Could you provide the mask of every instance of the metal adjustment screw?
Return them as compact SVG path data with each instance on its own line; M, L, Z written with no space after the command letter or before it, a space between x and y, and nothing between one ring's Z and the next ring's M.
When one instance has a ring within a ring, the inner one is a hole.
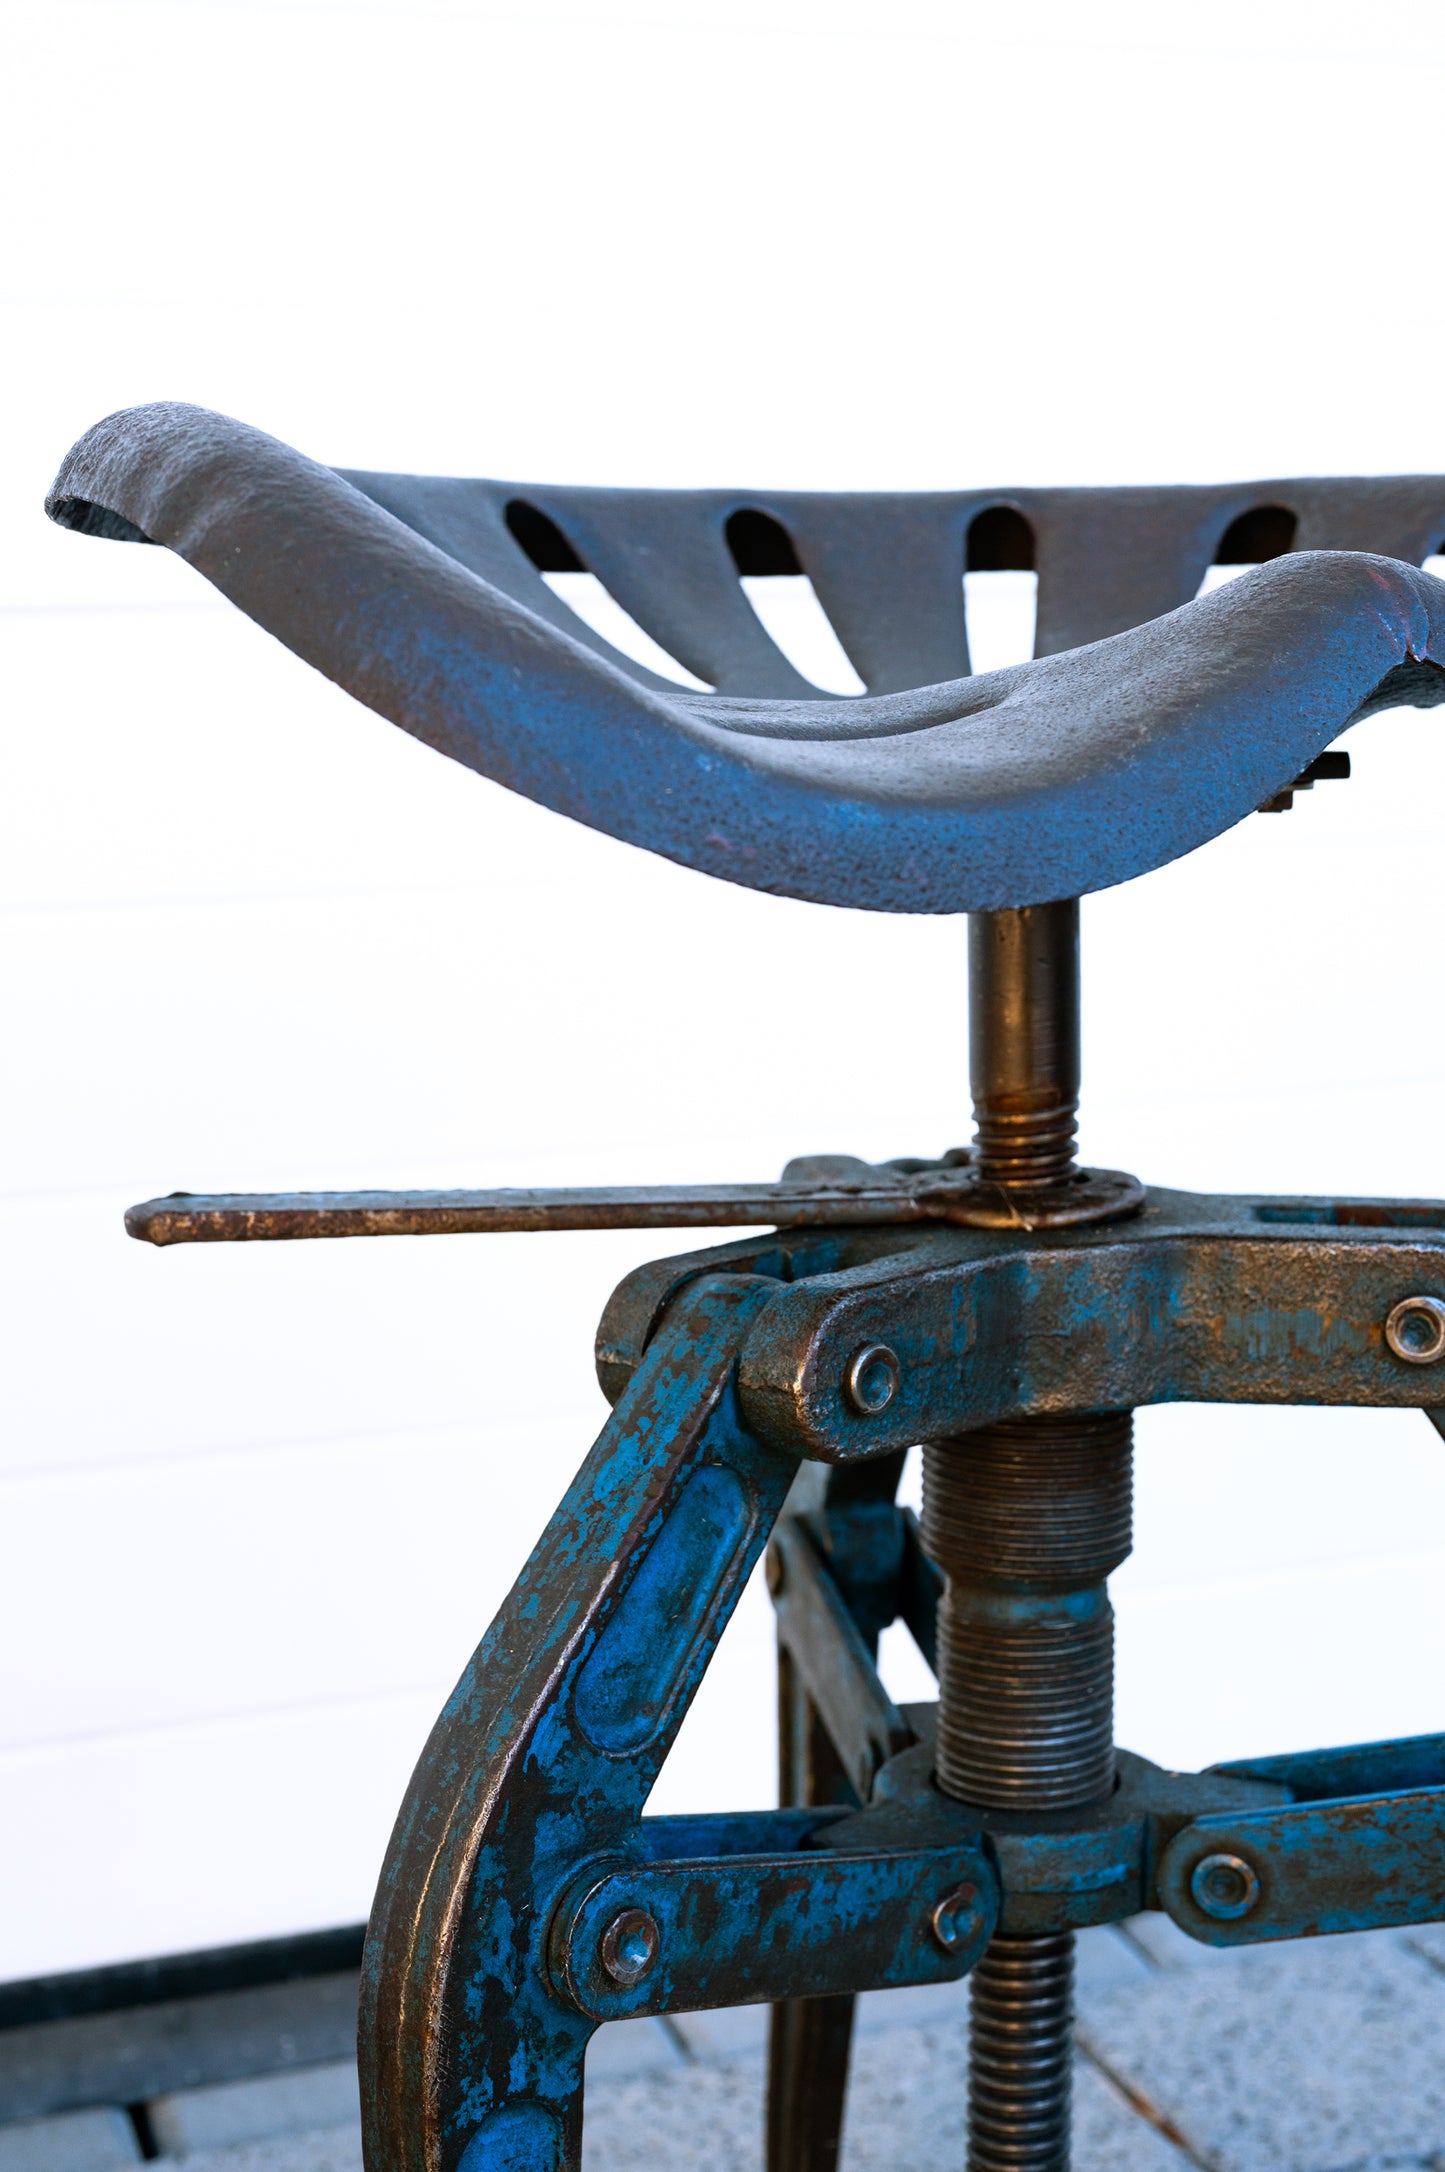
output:
M1433 1296L1409 1296L1395 1305L1387 1316L1384 1329L1386 1342L1395 1356L1408 1363L1420 1365L1435 1364L1445 1357L1445 1301Z
M861 1346L849 1360L844 1377L844 1389L847 1400L858 1413L865 1416L879 1415L892 1401L901 1382L901 1366L896 1353L886 1345L876 1343Z
M952 1953L976 1940L982 1922L982 1909L978 1890L972 1883L964 1883L951 1891L938 1901L931 1913L930 1926L938 1945L946 1952Z
M620 1987L629 1988L641 1981L655 1964L660 1947L660 1933L656 1921L645 1909L633 1908L622 1911L607 1927L600 1942L600 1959L605 1972Z
M1192 1897L1202 1912L1213 1919L1227 1921L1242 1918L1254 1908L1260 1896L1259 1878L1253 1867L1243 1858L1233 1854L1217 1853L1202 1858L1192 1872L1189 1883Z

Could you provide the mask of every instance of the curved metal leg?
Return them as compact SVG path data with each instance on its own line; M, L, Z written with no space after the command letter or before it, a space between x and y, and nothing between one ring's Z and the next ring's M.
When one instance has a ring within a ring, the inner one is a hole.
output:
M957 1979L981 1956L999 1916L998 1878L975 1821L945 1825L837 1805L675 1818L640 1816L676 1730L794 1478L798 1457L747 1430L738 1405L739 1354L749 1329L781 1285L760 1275L705 1270L674 1279L657 1327L603 1433L437 1723L406 1796L389 1850L366 1943L359 2050L368 2172L576 2172L580 2162L583 2060L593 2029L610 2019ZM856 1769L886 1760L909 1734L871 1675L859 1632L838 1599L835 1612L866 1663L845 1678L863 1710ZM794 1578L805 1599L810 1587L801 1544Z
M674 1308L441 1716L420 1761L396 1824L372 1917L363 1974L360 2049L366 2163L376 2172L574 2172L580 2162L582 2063L596 2021L559 1989L546 1939L562 1890L581 1862L605 1856L633 1831L681 1718L792 1480L797 1463L746 1434L737 1416L731 1378L741 1334L772 1286L749 1277L717 1278L691 1286ZM619 1985L630 1964L625 1950L616 1964Z

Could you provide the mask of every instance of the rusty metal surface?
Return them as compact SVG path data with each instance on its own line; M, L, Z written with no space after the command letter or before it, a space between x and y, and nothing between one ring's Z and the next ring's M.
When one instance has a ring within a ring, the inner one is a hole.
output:
M996 1879L976 1829L902 1833L892 1814L873 1832L840 1807L691 1820L642 1820L640 1812L702 1671L794 1478L796 1463L741 1426L733 1379L745 1322L775 1288L762 1276L719 1274L676 1290L640 1369L433 1732L399 1816L370 1924L363 1980L361 2061L370 2161L398 2166L578 2165L583 2057L592 2027L605 2014L794 1994L814 1983L832 1991L958 1975L984 1946L998 1911Z
M934 1770L937 1787L959 1801L1027 1812L1108 1804L1118 1776L1113 1728L1113 1616L1105 1580L1130 1549L1132 1487L1132 1414L1108 1410L1030 1415L928 1442L924 1447L923 1544L946 1579L934 1622L938 1688ZM969 917L970 1073L979 1171L1027 1196L1053 1196L1073 1173L1081 1065L1079 907L1077 898ZM967 2110L969 2172L1067 2172L1071 2136L1074 1939L1071 1927L1002 1928L977 1968L970 1995ZM901 1388L903 1360L894 1353L895 1385Z
M192 1195L181 1193L141 1203L125 1214L129 1235L158 1246L194 1243L671 1227L895 1225L946 1218L962 1187L951 1174L924 1184L861 1183L823 1188L778 1184L446 1191Z
M616 1403L645 1355L658 1323L678 1294L692 1281L711 1273L759 1275L778 1285L803 1277L832 1274L857 1265L900 1257L900 1240L909 1234L885 1225L878 1228L794 1232L785 1230L648 1262L627 1274L610 1295L599 1321L593 1346L598 1382L609 1403Z
M848 1849L829 1848L829 1825L816 1826L810 1845L769 1853L766 1816L758 1818L755 1847L746 1854L709 1855L707 1832L678 1860L651 1860L658 1836L649 1832L647 1861L595 1862L584 1871L556 1908L549 1957L553 1978L577 2008L599 2022L636 2015L789 1999L804 1991L821 1996L906 1984L953 1981L967 1973L984 1948L997 1920L998 1888L979 1837L947 1838L937 1845L868 1848L855 1820L848 1820ZM657 1955L632 1982L618 1982L607 1966L606 1932L619 1918L636 1912L656 1925ZM973 1884L979 1899L967 1935L945 1946L931 1929L937 1903L966 1883ZM689 1820L647 1821L676 1827L676 1841L687 1847Z
M893 1254L796 1281L761 1315L742 1355L739 1390L747 1420L761 1435L827 1461L895 1453L902 1446L1014 1417L1054 1411L1126 1409L1161 1401L1318 1403L1427 1408L1440 1402L1439 1369L1404 1362L1388 1348L1384 1323L1406 1295L1445 1296L1445 1205L1432 1202L1298 1201L1150 1191L1144 1213L1120 1225L1045 1233L901 1232ZM847 1365L860 1346L882 1342L896 1350L900 1364L898 1393L875 1415L857 1412L846 1393Z
M834 1745L845 1775L860 1802L868 1800L878 1771L915 1738L904 1714L883 1689L869 1645L833 1579L825 1570L806 1520L790 1516L779 1525L769 1554L769 1587L775 1607L780 1642L791 1656L802 1688Z
M1046 1195L996 1184L958 1162L895 1175L884 1164L850 1181L772 1184L431 1191L196 1195L178 1192L135 1205L124 1216L128 1235L161 1248L179 1244L648 1228L753 1226L846 1228L940 1222L956 1226L1010 1229L1054 1228L1128 1217L1143 1205L1143 1185L1122 1171L1077 1170Z
M1335 1789L1318 1793L1320 1755L1267 1760L1268 1769L1299 1798L1285 1806L1201 1817L1176 1834L1161 1857L1157 1880L1159 1903L1192 1938L1221 1947L1437 1920L1445 1908L1445 1738L1433 1737L1407 1744L1378 1744L1333 1754ZM1384 1784L1368 1792L1358 1784L1370 1762Z
M351 1237L559 1231L631 1227L822 1226L890 1225L947 1218L968 1199L972 1176L969 1150L957 1149L939 1160L873 1165L849 1156L818 1156L791 1163L781 1182L579 1188L209 1195L175 1193L132 1207L124 1217L129 1235L158 1246L203 1242L286 1241Z
M792 1480L795 1462L755 1444L739 1429L731 1387L740 1326L769 1288L751 1277L703 1280L687 1290L568 1493L437 1723L408 1789L382 1870L363 1967L359 2049L368 2161L411 2172L450 2172L479 2134L478 2161L495 2145L516 2147L516 2162L576 2166L580 2149L582 2062L594 2023L553 1990L545 1954L553 1904L583 1861L628 1843L686 1707Z
M975 1155L980 1175L1011 1191L1052 1193L1073 1173L1081 1070L1079 901L1075 898L1020 910L974 913L968 923L969 967L970 1081L976 1126Z
M1156 1898L1155 1866L1180 1833L1199 1826L1209 1852L1243 1844L1241 1819L1298 1810L1314 1836L1340 1819L1268 1773L1170 1775L1121 1754L1122 1785L1100 1806L989 1811L938 1792L929 1716L893 1707L875 1676L876 1636L898 1614L931 1651L938 1580L892 1496L904 1445L1125 1383L1113 1407L1172 1394L1439 1405L1431 1368L1393 1353L1384 1328L1404 1300L1445 1296L1445 1206L1435 1203L1151 1195L1133 1222L1046 1233L894 1226L796 1230L650 1264L625 1280L599 1330L599 1370L618 1400L615 1416L440 1722L402 1810L370 1931L363 2065L371 2163L393 2172L479 2172L509 2160L555 2172L579 2164L581 2059L601 2016L773 1997L771 2172L830 2172L841 2114L850 1991L954 1967L929 1927L950 1885L1038 1962L1075 1928L1128 1915ZM639 1810L746 1571L788 1495L800 1454L834 1460L780 1527L789 1787L813 1805L739 1820L648 1821ZM1357 1911L1363 1920L1421 1920L1432 1837L1414 1794L1397 1871ZM1388 1802L1336 1847L1331 1890L1358 1892L1379 1869L1378 1831L1397 1814ZM874 1413L845 1400L862 1346L897 1355L896 1387ZM1287 1906L1255 1918L1273 1936L1320 1913L1321 1894L1303 1869ZM758 1962L758 1926L778 1919L772 1962ZM1270 1846L1293 1847L1304 1826L1284 1824ZM1377 1794L1401 1773L1371 1767Z
M1100 1803L990 1809L940 1792L931 1712L893 1707L875 1674L878 1632L900 1615L930 1650L939 1584L893 1494L904 1445L1126 1379L1117 1407L1168 1394L1439 1405L1431 1368L1392 1353L1384 1326L1404 1299L1445 1296L1445 1207L1437 1203L1152 1195L1134 1222L1047 1233L892 1227L785 1231L650 1265L625 1280L599 1331L600 1368L618 1397L614 1416L439 1722L399 1817L369 1932L362 2051L369 2163L388 2172L578 2172L585 2043L601 2017L772 1997L770 2172L832 2172L841 2117L851 1992L880 1983L937 1980L991 1950L983 2009L1008 2008L1019 1956L1037 1973L1073 1931L1175 1897L1156 1869L1179 1846L1186 1888L1204 1861L1252 1848L1267 1900L1235 1935L1287 1936L1323 1921L1423 1921L1440 1909L1432 1872L1445 1849L1445 1788L1421 1796L1430 1745L1392 1763L1364 1753L1184 1776L1118 1752L1120 1785ZM783 1567L785 1776L801 1807L729 1818L650 1821L641 1808L747 1572L788 1501L775 1544ZM873 1415L846 1404L844 1387L861 1344L897 1354L897 1388ZM1362 1817L1330 1793L1341 1784L1375 1799ZM1007 2059L985 2077L1001 2105L1013 2087ZM801 1483L799 1455L835 1460Z
M335 473L253 428L194 407L161 404L111 416L67 456L47 503L53 519L89 534L168 544L295 652L403 729L518 792L613 835L745 886L873 910L944 912L1020 906L1080 895L1169 863L1285 791L1352 721L1383 705L1445 699L1445 588L1418 568L1445 533L1445 484L1435 478L1277 482L1176 490L986 491L913 497L586 491L458 480ZM819 696L769 643L739 586L739 515L764 522L810 578L871 691L853 701ZM1041 577L1036 657L1029 663L969 678L961 578L980 520L1004 503L1015 510ZM612 652L556 601L538 571L543 532L597 576L647 631L719 692L683 693ZM1261 540L1234 545L1271 562L1194 601L1212 557L1262 509Z
M835 2172L840 2155L854 2012L852 1996L793 2000L774 2008L770 2025L765 2159L767 2172Z
M788 1999L774 2004L769 2021L765 2155L767 2172L836 2172L840 2152L855 2007L851 1993ZM806 1463L800 1470L774 1534L774 1547L806 1519L826 1537L817 1579L844 1613L871 1669L878 1627L892 1615L896 1597L888 1587L897 1552L877 1512L892 1509L902 1458L870 1465L860 1499L856 1474ZM806 1671L831 1673L831 1653L821 1640L810 1669L780 1614L777 1649L779 1797L782 1804L858 1804L862 1797L849 1776L873 1778L848 1737L846 1709L822 1713L804 1686ZM829 1566L836 1552L863 1571L865 1619L837 1587ZM769 1586L776 1606L781 1590L769 1556ZM883 1732L892 1734L891 1714Z

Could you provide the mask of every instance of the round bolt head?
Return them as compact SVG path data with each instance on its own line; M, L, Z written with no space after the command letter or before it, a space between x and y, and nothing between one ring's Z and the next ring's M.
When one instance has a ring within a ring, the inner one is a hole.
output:
M655 1919L643 1908L623 1910L604 1931L598 1952L604 1971L621 1988L630 1988L642 1980L654 1965L660 1948L660 1933Z
M1260 1896L1260 1884L1256 1871L1243 1857L1227 1853L1205 1855L1195 1867L1190 1878L1190 1892L1200 1911L1216 1920L1227 1921L1241 1919L1254 1908Z
M977 1938L984 1918L979 1890L971 1883L965 1883L951 1891L938 1901L931 1913L930 1926L937 1943L946 1952L951 1953L969 1945Z
M844 1377L844 1392L853 1409L863 1416L879 1415L893 1400L901 1381L901 1366L896 1353L886 1345L875 1343L861 1346L849 1360Z
M1386 1342L1394 1355L1407 1363L1418 1365L1433 1365L1445 1357L1445 1302L1435 1296L1424 1295L1407 1297L1396 1304L1387 1316L1384 1329Z

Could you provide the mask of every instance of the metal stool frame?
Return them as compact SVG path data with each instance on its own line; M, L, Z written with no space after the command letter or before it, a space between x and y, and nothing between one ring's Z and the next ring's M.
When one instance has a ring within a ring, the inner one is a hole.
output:
M71 454L51 500L55 518L90 532L173 544L295 647L404 725L552 806L753 885L892 909L969 910L973 1145L928 1161L802 1157L774 1184L604 1191L165 1197L131 1210L131 1233L154 1243L607 1226L773 1225L771 1234L650 1264L625 1278L599 1325L596 1363L614 1412L437 1723L399 1814L367 1936L360 2049L368 2172L576 2172L586 2045L608 2019L771 2001L769 2172L832 2172L839 2153L854 1995L972 1975L969 2158L973 2172L1061 2172L1068 2158L1072 1934L1153 1907L1218 1947L1437 1918L1445 1907L1445 1735L1169 1773L1113 1745L1111 1571L1129 1551L1131 1412L1163 1400L1419 1407L1445 1432L1445 1203L1186 1195L1077 1165L1080 892L1143 871L1347 765L1324 750L1347 722L1393 702L1445 699L1445 588L1414 569L1445 535L1445 482L1430 478L1149 492L981 493L914 501L571 491L328 473L222 419L165 408L112 419ZM750 1570L765 1550L778 1623L782 1807L745 1816L643 1817L643 1805ZM737 599L736 573L808 567L868 684L870 708L823 704L770 648ZM1038 561L1039 661L968 685L959 573ZM565 620L541 573L591 564L638 619L720 691L682 698ZM937 1706L898 1708L877 1676L878 1635L901 1618L939 1677ZM602 721L621 769L556 766L578 715ZM1206 564L1233 555L1271 561L1229 595L1191 603ZM923 1525L894 1501L905 1452L926 1444ZM1121 755L1117 721L1150 671L1154 705ZM715 778L717 799L678 810L687 759ZM454 659L480 624L491 645L469 679ZM421 585L379 604L378 568ZM371 598L369 647L340 605ZM1015 703L1023 757L993 725ZM970 725L994 731L974 769Z

